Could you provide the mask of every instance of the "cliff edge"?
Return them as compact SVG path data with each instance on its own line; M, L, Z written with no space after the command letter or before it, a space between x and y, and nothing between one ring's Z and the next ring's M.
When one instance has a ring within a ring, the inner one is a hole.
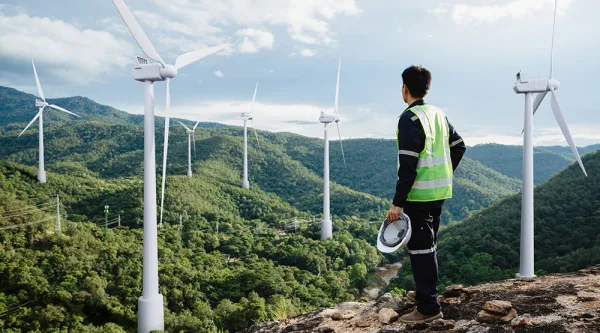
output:
M600 265L573 273L548 275L532 279L514 279L464 288L460 285L448 287L440 297L444 318L425 325L406 325L397 321L398 316L411 311L414 305L405 297L396 297L387 293L375 301L366 303L350 302L343 303L331 308L320 309L281 321L257 324L240 333L281 333L296 332L347 333L358 332L381 333L417 332L498 333L511 333L600 332Z

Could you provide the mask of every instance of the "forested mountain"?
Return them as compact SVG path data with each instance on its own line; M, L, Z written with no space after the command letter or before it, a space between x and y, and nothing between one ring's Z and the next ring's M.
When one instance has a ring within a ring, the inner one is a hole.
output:
M522 164L523 150L522 146L516 146L493 144L484 144L471 147L467 150L466 156L479 162L488 167L497 171L506 176L517 179L521 179L522 175ZM534 180L535 184L541 184L548 180L551 176L563 170L569 165L575 161L571 151L568 147L534 147ZM594 146L590 146L580 150L580 154L585 154L589 152L595 151ZM560 154L558 151L565 152Z
M68 115L51 111L45 117L46 166L48 170L66 174L86 175L104 178L141 176L142 172L143 127L137 125L142 121L141 116L131 115L107 106L100 105L84 97L63 98L56 102L81 115L83 119L67 119ZM317 214L321 213L323 150L322 140L291 134L259 131L262 146L260 150L250 141L249 157L251 182L266 191L275 194L299 209ZM395 189L396 169L396 148L393 140L358 139L345 141L347 165L344 169L339 144L331 142L332 213L340 216L351 215L372 216L371 212L387 209L390 203L379 198L391 199ZM461 220L474 211L487 207L494 201L518 190L519 182L504 176L474 161L465 160L457 174L455 198L449 201L444 214L444 223ZM0 128L0 159L34 166L37 162L37 130L35 126L18 139L16 137L35 113L34 96L0 86L0 105L7 106L0 112L13 122ZM194 159L195 172L202 170L205 164L223 163L229 177L226 181L236 183L240 181L242 129L238 127L220 127L209 123L197 131L196 138L197 155ZM171 129L168 175L185 174L187 159L187 135L177 127ZM157 140L157 162L162 158L162 140ZM156 134L157 139L163 135L159 119Z
M600 263L600 191L600 151L586 155L583 159L589 176L585 178L578 165L574 164L535 189L535 266L537 275L552 272L570 272ZM444 285L459 283L474 284L488 281L512 278L518 271L519 261L521 195L513 195L494 204L490 207L457 224L448 227L439 234L438 254L441 280ZM411 287L410 270L409 264L402 268L402 277L393 282L395 286Z

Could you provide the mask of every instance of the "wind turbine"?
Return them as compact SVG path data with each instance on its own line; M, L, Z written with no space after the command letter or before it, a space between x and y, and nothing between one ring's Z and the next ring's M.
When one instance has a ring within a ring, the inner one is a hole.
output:
M75 116L80 117L80 116L65 109L56 105L47 103L42 89L36 69L33 59L32 60L33 71L35 78L38 95L42 100L36 99L35 106L39 108L39 111L25 128L19 135L19 137L39 118L39 161L38 174L37 178L42 184L46 183L46 176L44 160L44 151L43 128L43 112L46 107L49 107Z
M520 245L520 269L517 278L524 278L535 277L534 270L534 179L533 156L533 116L549 91L551 95L551 107L555 118L573 153L585 176L588 176L563 116L556 95L555 90L559 88L559 82L553 78L554 36L556 22L557 0L555 0L555 6L552 39L550 74L549 79L526 79L521 71L517 75L517 81L514 87L516 94L525 94L525 103L523 161L523 177ZM533 99L533 93L537 93L535 101Z
M192 143L193 143L194 151L194 155L196 154L195 139L195 130L198 125L200 121L197 122L193 128L194 129L191 129L179 121L180 124L185 128L186 132L188 135L188 170L187 175L188 177L192 177L192 173L191 150Z
M253 119L253 114L256 97L258 86L258 81L256 85L251 105L251 109L250 112L242 112L241 118L244 122L244 142L243 165L243 180L241 186L242 188L247 189L249 188L248 171L248 165L247 144L247 121L251 121L252 127L254 131L258 146L260 149L260 146L256 130L254 126Z
M342 140L339 128L339 123L340 119L338 106L339 94L339 88L341 64L341 57L340 57L338 66L337 83L336 88L334 112L332 113L327 113L321 110L319 121L324 124L324 176L323 205L323 217L321 225L321 240L332 238L332 224L330 212L329 169L329 147L328 130L331 125L336 124L338 132L344 164L346 166L345 158L343 148Z
M166 81L166 94L165 127L162 178L161 215L162 220L168 144L170 99L170 79L174 78L180 69L205 57L223 49L228 45L223 45L190 52L179 56L174 65L167 64L156 50L123 0L113 0L114 5L134 38L146 55L155 62L150 64L147 59L138 56L132 74L134 79L144 83L144 102L145 106L144 119L144 215L143 292L138 302L138 333L147 333L153 330L164 330L164 300L158 289L158 262L157 239L156 192L155 141L154 134L155 129L154 118L154 81Z

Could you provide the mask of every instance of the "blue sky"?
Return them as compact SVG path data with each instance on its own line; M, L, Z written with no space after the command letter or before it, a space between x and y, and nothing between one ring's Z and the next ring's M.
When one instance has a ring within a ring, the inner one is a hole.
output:
M512 91L516 73L522 69L528 77L546 77L549 71L553 0L492 0L426 1L392 0L125 0L164 59L171 63L181 53L226 42L233 45L229 50L182 69L172 85L172 115L190 119L238 124L237 113L248 109L256 81L260 79L255 118L257 128L275 131L289 131L321 138L323 129L318 122L319 110L333 108L337 59L342 56L340 99L341 127L344 137L393 137L397 117L405 107L400 96L401 71L410 64L421 64L432 70L434 81L428 101L443 108L453 124L471 145L486 142L520 144L523 118L523 98ZM130 77L133 54L141 52L127 31L110 0L77 1L18 0L0 3L0 84L33 93L35 89L30 60L33 56L47 97L82 95L133 113L142 112L142 85ZM589 0L559 0L556 36L555 77L561 82L558 97L577 144L584 145L600 142L600 117L597 112L600 99L595 78L600 76L600 24L597 17L600 2ZM535 119L537 144L565 144L546 99ZM156 84L157 115L164 112L164 83Z

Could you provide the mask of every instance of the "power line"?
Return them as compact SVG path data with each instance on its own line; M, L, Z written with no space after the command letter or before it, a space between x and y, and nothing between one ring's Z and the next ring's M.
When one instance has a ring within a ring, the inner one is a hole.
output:
M25 223L21 224L8 226L0 227L0 230L5 230L19 228L19 227L32 225L40 223L54 219L56 217L50 217L45 219L32 222Z
M48 205L54 202L55 201L50 201L36 205L27 205L30 207L26 207L13 210L5 211L1 212L4 213L11 213L20 211L25 210L29 210L33 208L34 207L38 207L46 205Z
M2 218L11 218L23 216L32 214L33 213L41 211L39 208L31 208L27 211L25 211L18 213L14 214L5 216L0 216Z

